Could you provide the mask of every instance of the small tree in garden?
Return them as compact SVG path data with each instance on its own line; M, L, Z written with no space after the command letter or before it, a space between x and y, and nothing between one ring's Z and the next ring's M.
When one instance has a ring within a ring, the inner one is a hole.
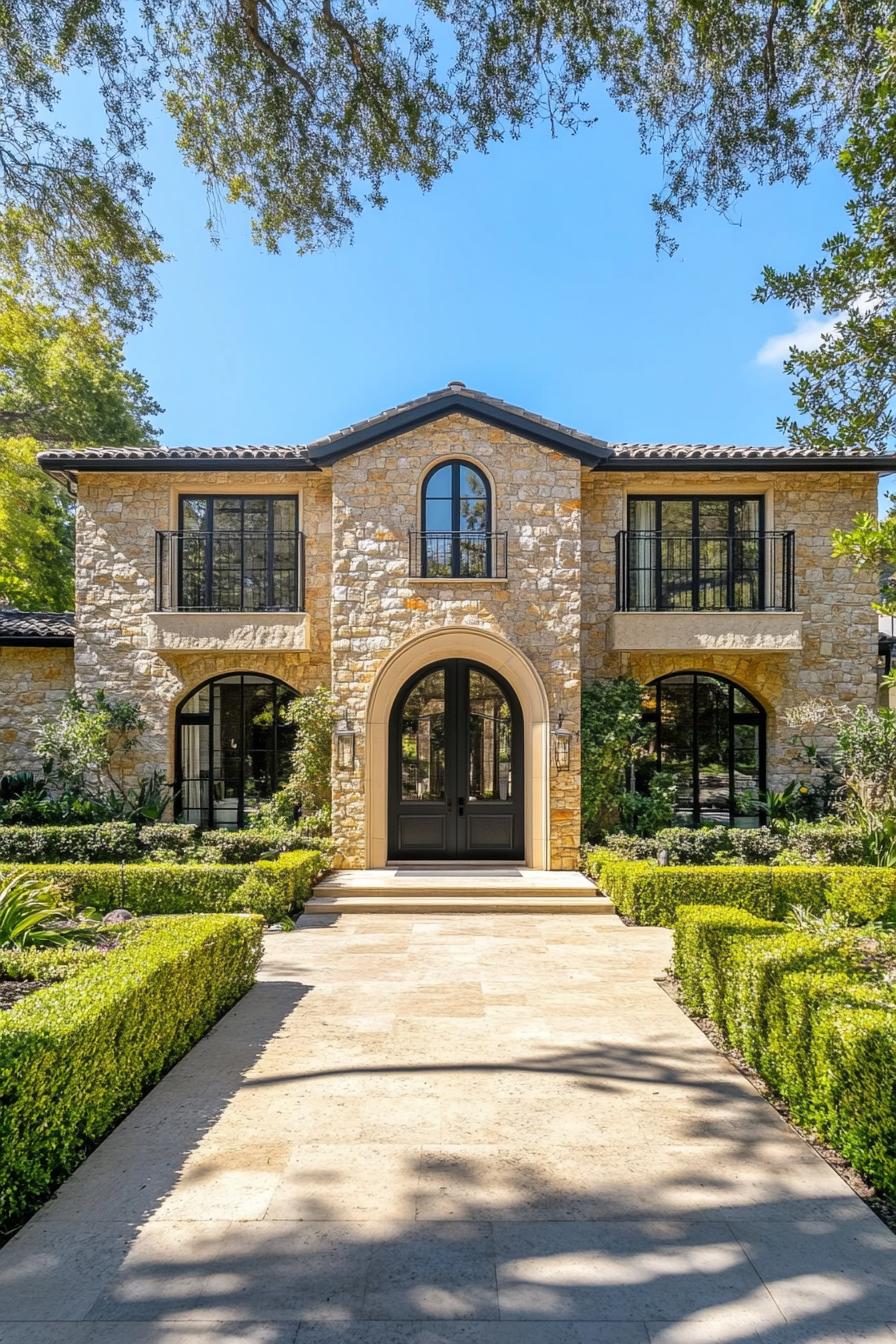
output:
M336 718L333 696L324 686L298 696L286 707L284 720L297 728L296 742L292 753L290 776L283 792L294 807L300 808L304 820L313 817L321 823L321 829L328 829L331 803L331 768L332 736Z
M136 705L126 700L114 700L100 689L87 701L74 691L69 695L58 716L43 723L38 733L37 750L48 776L56 780L66 789L106 803L114 812L117 799L124 811L131 792L122 781L127 759L147 724ZM145 780L141 789L148 787Z
M626 676L613 679L593 682L583 690L581 724L582 774L582 827L585 840L595 840L618 823L625 799L629 796L629 769L642 754L649 734L642 720L642 686L635 680Z

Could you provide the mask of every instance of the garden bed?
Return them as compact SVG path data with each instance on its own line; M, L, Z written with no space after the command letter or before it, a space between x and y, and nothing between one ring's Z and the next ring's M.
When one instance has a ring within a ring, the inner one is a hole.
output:
M138 1100L252 985L260 955L262 923L257 917L234 915L194 915L160 918L128 926L118 946L104 952L99 949L2 953L5 974L17 973L20 979L59 981L32 994L0 1016L0 1227L9 1229L50 1193Z

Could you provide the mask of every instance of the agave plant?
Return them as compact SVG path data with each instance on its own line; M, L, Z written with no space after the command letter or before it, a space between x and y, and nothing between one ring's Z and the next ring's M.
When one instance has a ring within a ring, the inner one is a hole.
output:
M57 905L57 893L53 886L24 872L10 874L0 888L0 948L57 947L73 942L93 942L99 937L99 927L95 922L89 921L68 926L61 924L69 918L69 912Z

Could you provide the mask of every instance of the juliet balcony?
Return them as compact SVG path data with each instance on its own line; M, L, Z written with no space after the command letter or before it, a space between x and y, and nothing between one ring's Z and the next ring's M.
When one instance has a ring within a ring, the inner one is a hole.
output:
M310 648L310 631L305 605L304 535L298 530L281 531L267 530L161 531L156 533L155 564L155 611L146 619L149 648L163 652L301 651Z
M795 610L794 558L795 540L793 531L683 534L651 531L623 531L616 534L616 610L608 622L608 648L614 651L748 652L783 653L798 651L802 646L802 615Z
M409 531L408 536L409 577L419 579L442 580L482 580L507 578L507 533L468 529L451 531Z

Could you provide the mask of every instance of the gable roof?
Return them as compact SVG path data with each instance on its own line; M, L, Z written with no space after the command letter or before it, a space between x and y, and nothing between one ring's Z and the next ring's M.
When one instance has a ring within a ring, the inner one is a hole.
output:
M0 609L0 646L61 646L72 645L74 641L74 612L22 612L14 608Z
M148 471L263 470L317 471L349 455L450 414L462 414L572 456L594 470L734 470L758 466L765 470L841 470L888 472L896 456L849 450L833 455L785 446L744 446L721 444L607 442L455 382L304 445L238 445L214 447L103 447L74 450L55 448L40 453L37 460L49 474L70 482L82 471Z

